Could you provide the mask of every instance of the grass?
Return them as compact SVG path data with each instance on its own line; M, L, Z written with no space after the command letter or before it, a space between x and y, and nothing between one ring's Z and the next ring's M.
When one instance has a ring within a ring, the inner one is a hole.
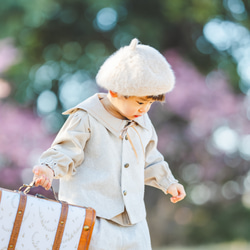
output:
M242 241L237 241L239 242L226 243L216 244L197 246L191 246L187 247L181 246L168 246L159 248L155 248L152 250L249 250L250 248L250 243L249 243Z

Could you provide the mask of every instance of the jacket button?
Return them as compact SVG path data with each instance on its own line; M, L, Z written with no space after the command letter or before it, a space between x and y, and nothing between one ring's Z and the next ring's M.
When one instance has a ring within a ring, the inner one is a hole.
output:
M126 168L130 167L129 166L129 164L127 163L123 166Z
M125 196L127 195L127 191L125 189L123 192L124 197Z

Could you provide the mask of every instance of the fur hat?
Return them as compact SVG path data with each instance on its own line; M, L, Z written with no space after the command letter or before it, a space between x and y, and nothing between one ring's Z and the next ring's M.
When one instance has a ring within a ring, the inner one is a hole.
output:
M138 39L134 38L129 45L121 48L109 57L106 60L100 69L96 77L96 81L98 85L108 90L111 90L125 96L144 96L164 94L172 90L175 83L175 77L170 65L164 57L155 49L147 45L139 44Z

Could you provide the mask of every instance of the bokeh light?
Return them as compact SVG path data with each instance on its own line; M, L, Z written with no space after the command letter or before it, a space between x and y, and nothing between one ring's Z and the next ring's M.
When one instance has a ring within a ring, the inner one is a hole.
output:
M228 0L227 3L228 7L232 13L238 14L242 14L245 10L245 8L244 3L240 0Z
M222 51L227 51L227 53L233 57L237 64L237 70L241 80L239 84L243 93L245 93L249 90L250 86L250 38L250 33L248 29L241 25L235 23L231 21L226 21L219 19L211 19L204 27L203 32L205 37L217 50ZM228 2L231 9L239 10L243 8L243 4L241 0L233 0ZM203 53L208 53L212 50L206 48L209 46L204 46L205 42L198 42L202 39L200 37L196 43L200 51L203 51ZM239 9L237 6L241 6Z
M241 140L239 148L240 154L243 159L250 161L250 135L246 135L242 137Z
M212 137L214 146L218 149L226 153L235 153L238 149L239 142L239 138L236 132L236 131L233 130L226 126L222 126L222 127L217 128L214 132Z
M95 23L98 28L103 31L108 31L112 29L116 26L117 22L118 15L117 14L116 10L115 10L112 8L103 8L97 13Z
M37 108L38 114L47 114L52 112L56 110L58 102L55 93L49 90L44 90L39 96L37 100Z
M6 81L0 78L0 99L6 98L10 95L11 91L11 87L9 83Z
M80 102L84 100L91 95L95 93L96 93L97 89L96 83L91 79L90 78L86 72L81 70L74 73L76 74L71 75L69 74L62 77L62 83L60 87L59 96L59 98L63 106L64 111L65 110L73 107Z

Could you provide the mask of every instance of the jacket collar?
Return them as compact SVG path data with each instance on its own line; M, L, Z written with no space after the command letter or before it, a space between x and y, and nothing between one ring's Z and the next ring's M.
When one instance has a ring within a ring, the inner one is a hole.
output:
M119 119L110 114L103 106L100 100L100 98L104 98L106 94L102 93L98 93L90 97L76 106L70 109L63 113L64 115L70 114L74 112L78 109L81 109L86 111L103 125L115 135L119 137L119 136L121 132L128 123L132 121L128 120L125 120ZM146 129L150 128L149 127L149 119L147 114L144 114L144 115L133 120L138 125Z

